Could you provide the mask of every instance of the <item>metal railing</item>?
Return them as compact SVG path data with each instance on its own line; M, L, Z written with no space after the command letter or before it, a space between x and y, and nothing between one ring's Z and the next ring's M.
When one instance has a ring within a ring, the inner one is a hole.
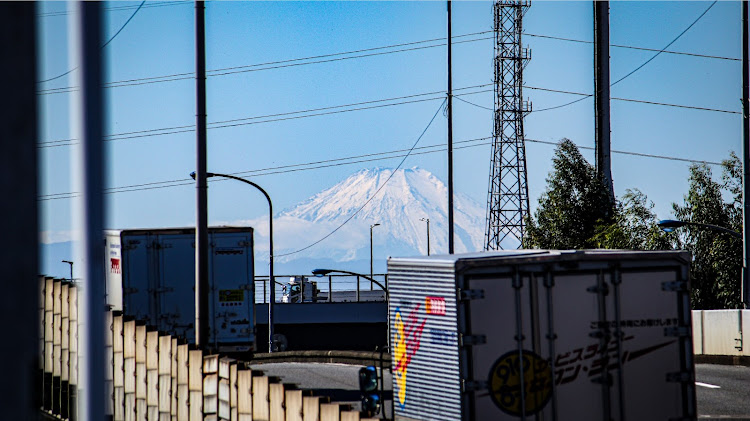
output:
M281 304L281 298L285 294L284 287L288 287L290 278L299 278L303 276L309 281L315 282L318 293L314 302L361 302L386 301L385 292L374 283L360 276L336 274L329 274L321 277L303 275L274 275L274 282L276 302ZM257 276L254 283L255 295L255 303L268 304L270 292L268 275L264 276ZM388 288L388 274L374 274L373 278ZM301 292L303 298L308 292L303 288Z

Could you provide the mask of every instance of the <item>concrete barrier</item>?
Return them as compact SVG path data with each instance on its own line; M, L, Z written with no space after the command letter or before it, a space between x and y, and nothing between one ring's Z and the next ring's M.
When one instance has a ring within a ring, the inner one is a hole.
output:
M144 323L116 312L108 315L107 346L107 418L116 421L266 421L289 420L332 421L376 421L363 418L348 405L332 402L326 396L306 396L293 385L280 383L278 378L265 376L262 372L251 370L246 363L217 354L209 355L182 340L151 329ZM42 278L40 282L40 315L45 315L39 326L40 360L39 403L42 419L76 420L77 374L77 287L60 279ZM297 356L300 358L321 358L330 360L369 363L380 357L381 353L333 352ZM382 355L390 362L388 354ZM274 360L269 354L266 360Z
M750 310L694 310L692 314L693 320L693 336L694 352L696 356L696 362L750 365Z

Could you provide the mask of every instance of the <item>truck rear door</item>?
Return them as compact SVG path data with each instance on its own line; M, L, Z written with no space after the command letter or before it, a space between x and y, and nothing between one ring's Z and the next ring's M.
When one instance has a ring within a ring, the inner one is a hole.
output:
M211 261L212 297L210 301L211 312L214 316L211 323L211 341L214 345L218 345L220 350L231 351L247 351L255 341L254 332L254 302L252 233L224 233L218 232L212 234Z

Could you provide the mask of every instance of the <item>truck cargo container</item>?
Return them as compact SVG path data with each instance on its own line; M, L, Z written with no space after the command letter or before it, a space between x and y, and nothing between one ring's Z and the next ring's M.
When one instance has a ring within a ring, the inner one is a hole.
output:
M105 262L107 285L107 302L112 309L142 320L164 332L184 337L190 341L195 340L195 230L191 228L166 228L162 229L133 229L117 231L107 231L105 237ZM209 252L209 344L217 350L230 352L243 352L255 349L253 229L248 227L210 227L208 232Z
M389 313L392 356L394 414L396 420L687 420L696 419L696 408L688 276L690 253L675 251L636 252L596 250L576 251L518 250L514 251L388 259Z

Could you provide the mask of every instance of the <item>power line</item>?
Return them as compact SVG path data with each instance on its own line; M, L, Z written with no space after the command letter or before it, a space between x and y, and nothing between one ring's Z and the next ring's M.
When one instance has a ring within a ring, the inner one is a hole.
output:
M610 85L613 86L630 76L645 66L663 52L689 30L716 4L717 0L715 0L707 9L676 37L654 55L639 66L627 74ZM589 95L564 104L559 105L532 111L533 112L540 112L563 108L581 101L594 95Z
M701 107L670 103L659 102L627 98L611 97L612 100L647 104L654 105L673 107L688 109L717 112L733 114L741 114L740 112L714 108ZM593 95L592 94L552 89L529 86L525 86L525 88L535 90L558 93L583 96L582 100ZM484 106L479 108L485 108Z
M616 150L612 150L611 152L617 154L626 155L659 159L682 162L720 166L723 163L717 162L709 161L675 157L662 155L650 154L636 152ZM560 142L545 141L526 138L524 141L528 142L544 144L556 146ZM591 150L595 150L595 147L590 147L575 145L580 149Z
M409 148L337 158L251 170L230 173L236 176L252 176L256 177L327 168L393 159L404 157ZM193 181L184 178L178 179L137 184L109 188L105 190L104 194L111 194L138 191L142 191L191 185L195 185ZM613 150L614 154L625 155L682 162L720 166L719 162L692 159L627 151ZM484 137L454 142L454 149L464 149L485 146L489 146L491 137ZM446 148L443 143L412 148L411 156L445 152ZM38 196L39 201L66 199L77 197L78 192L66 192ZM547 141L525 138L527 142L556 146L560 142ZM594 150L594 147L576 146L580 149ZM228 181L224 179L210 180L210 183Z
M163 2L150 2L149 4L143 5L143 8L151 8L169 6L192 4L192 1L165 1ZM41 13L37 14L37 17L49 17L64 16L70 14L71 12L67 10L62 11ZM127 6L117 6L107 7L103 10L112 11L130 10L140 7L133 5L129 5Z
M654 59L661 54L675 42L680 38L700 20L717 2L719 0L715 0L712 4L686 28L676 37L671 41L663 48L642 64L627 74L611 84L610 86L614 86L623 80L627 78L645 66Z
M209 129L216 129L283 121L337 114L431 101L442 99L444 94L442 91L433 91L425 93L340 105L264 115L219 121L209 123ZM111 134L104 137L106 141L129 140L148 137L194 132L194 124ZM735 114L740 112L714 108L702 107L617 97L613 97L612 100L707 111ZM46 148L76 145L76 139L63 139L38 143L37 148ZM453 97L468 104L493 112L491 108L482 106L464 99L460 97L492 91L488 89L483 89L457 95ZM583 93L530 86L525 87L529 89L583 96L577 102L592 95ZM455 89L458 91L482 88L491 84L484 84ZM413 99L424 96L432 96L431 98ZM544 111L551 108L545 108L534 112ZM386 104L382 102L391 102Z
M427 125L414 143L410 150L406 154L398 165L391 173L387 179L383 183L365 202L365 203L354 212L336 228L328 234L307 246L291 252L277 255L277 257L282 257L298 253L308 249L320 243L335 233L358 214L363 208L369 204L388 183L396 172L400 168L419 142L431 125L447 101L445 99L438 108Z
M457 95L455 95L453 97L461 101L479 108L491 111L495 112L494 111L494 109L476 104L472 102L466 100Z
M140 4L136 9L126 21L114 35L100 47L100 50L104 48L117 37L133 18L143 6L146 0L143 0ZM55 80L69 74L79 67L75 67L57 76L44 80L37 82L38 83L43 83Z
M426 49L444 47L444 37L424 40L335 53L298 58L216 69L207 71L207 76L210 77L277 69L315 64L327 63L352 59L363 58ZM105 83L102 87L111 88L133 86L194 79L194 72L187 72L167 75L132 79ZM57 88L36 91L40 95L45 95L63 93L69 93L78 89L73 86ZM439 44L397 49L397 50L368 53L374 51L423 44L431 42L441 42ZM461 38L486 34L493 31L482 31L455 36L454 38ZM491 37L478 38L454 42L453 44L459 44L493 39ZM352 55L347 57L340 56Z
M442 99L445 95L441 90L424 93L325 107L233 119L213 122L209 123L209 129L225 128L291 120L337 114L431 101ZM106 141L128 140L149 137L194 132L194 124L111 134L104 137ZM611 97L612 100L697 110L735 114L740 114L740 112L721 109L625 98ZM76 145L76 139L63 139L38 143L37 148L46 148ZM530 86L524 86L528 89L582 96L576 102L588 98L592 94ZM475 95L480 93L491 92L488 88L455 95L453 97L478 108L493 111L490 107L485 107L461 98L461 96ZM490 86L490 83L455 89L458 91L476 89ZM531 112L538 112L556 108L551 107ZM425 96L434 96L430 98L412 99ZM556 107L558 108L572 104L571 102ZM382 102L391 102L386 105Z
M722 56L711 55L695 53L669 50L663 49L662 50L650 48L616 44L610 44L610 47L629 49L653 52L659 52L667 54L682 55L703 58L715 59L733 61L741 61L741 59L737 58ZM533 37L577 43L589 44L593 44L593 41L584 40L561 37L528 33L524 33L523 35Z
M443 90L424 93L340 105L264 115L212 122L208 124L210 129L223 128L288 120L356 111L444 99ZM190 132L194 130L195 125L185 125L112 134L105 136L105 140L112 141ZM73 144L77 139L57 140L38 143L39 148L53 147ZM458 91L468 91L487 87L491 84L483 84L454 89ZM476 92L468 92L461 95L468 95L489 91L481 90ZM413 99L430 95L431 98ZM388 104L381 104L384 102L392 102Z
M364 54L347 57L340 57L336 59L322 60L327 58L400 47L422 44L432 42L444 41L445 37L423 40L328 54L238 66L216 69L207 71L209 77L284 68L361 58L434 48L443 47L443 43L412 48L408 48L371 54ZM166 75L123 80L111 82L104 84L104 88L112 88L189 80L194 77L194 73L189 72ZM676 51L671 51L664 49L659 50L650 48L623 45L611 44L612 47L649 51L660 53L691 56L705 58L740 61L740 59L735 58ZM590 44L594 41L581 40L554 36L525 33L525 35L541 38L571 42ZM41 95L45 95L74 92L77 88L73 86L55 88L37 91ZM483 37L474 39L459 41L452 43L457 44L489 40L493 37ZM482 35L493 31L482 31L454 36L454 38ZM536 111L546 111L546 109Z

